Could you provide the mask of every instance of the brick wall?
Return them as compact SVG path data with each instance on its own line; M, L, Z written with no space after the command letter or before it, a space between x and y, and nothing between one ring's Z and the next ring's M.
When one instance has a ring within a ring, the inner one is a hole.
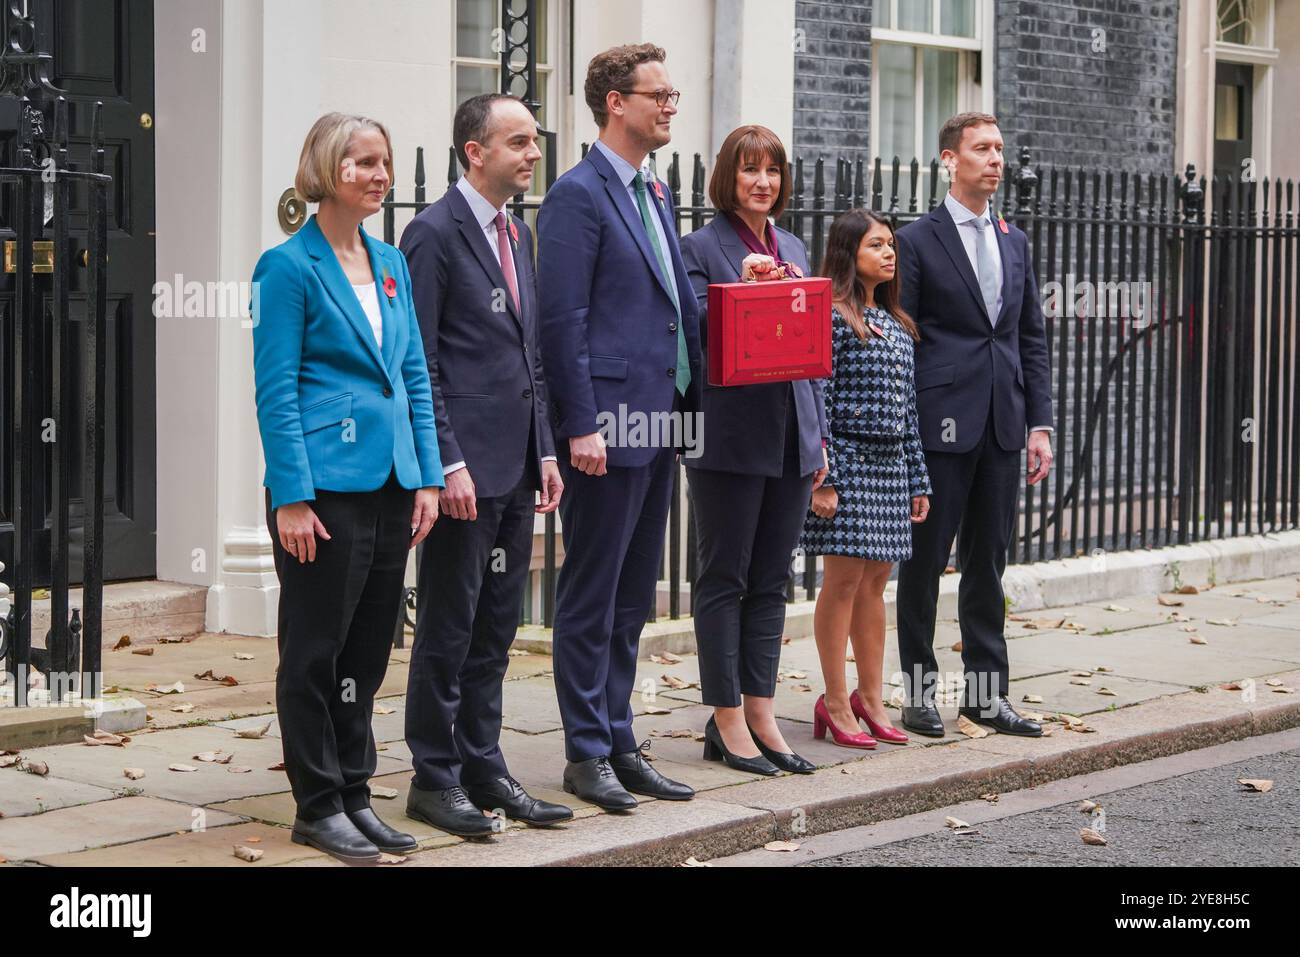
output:
M855 161L869 153L871 1L841 2L834 0L796 0L796 28L803 31L804 49L796 52L794 110L794 154L798 156L837 155Z

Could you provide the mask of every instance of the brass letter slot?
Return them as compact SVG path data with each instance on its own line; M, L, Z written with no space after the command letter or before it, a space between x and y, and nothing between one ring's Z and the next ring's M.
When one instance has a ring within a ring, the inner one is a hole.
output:
M54 241L33 241L32 246L33 263L32 268L33 273L54 273ZM7 240L4 244L4 273L15 273L17 269L17 252L15 240Z

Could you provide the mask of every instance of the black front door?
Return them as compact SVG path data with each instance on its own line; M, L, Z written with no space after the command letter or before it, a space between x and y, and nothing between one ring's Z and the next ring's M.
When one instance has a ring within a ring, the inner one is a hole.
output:
M70 166L89 170L92 106L103 101L107 171L114 179L108 202L108 272L104 535L105 539L105 581L154 577L156 567L155 336L151 297L155 273L153 99L153 0L28 0L29 13L37 26L41 49L53 53L52 83L68 98ZM8 397L12 389L13 275L0 275L0 428L6 438L14 434ZM7 479L0 483L0 560L13 569L12 487ZM0 99L0 165L15 164L16 101ZM79 266L71 272L70 310L74 319L84 316L86 273ZM72 580L80 582L80 506L75 496L72 507ZM84 247L87 199L81 188L73 196L72 233ZM49 583L50 533L47 528L37 543L36 582ZM74 360L75 408L84 409L80 363ZM38 491L37 512L51 508L47 458L45 487ZM73 495L80 494L82 461L74 452ZM48 338L42 372L48 394L51 366ZM6 195L0 214L0 226L9 227L9 200ZM37 276L38 289L48 298L51 276ZM72 444L80 452L80 427ZM51 108L46 129L54 127ZM10 461L0 463L7 477ZM8 239L13 230L0 228Z

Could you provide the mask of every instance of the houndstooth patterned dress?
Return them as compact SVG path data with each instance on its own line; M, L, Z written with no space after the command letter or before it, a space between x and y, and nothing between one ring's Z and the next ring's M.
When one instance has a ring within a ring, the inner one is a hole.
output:
M920 438L915 399L913 340L889 313L871 306L864 311L864 320L882 332L861 341L836 308L832 313L832 375L824 384L825 406L832 436L828 449L830 469L824 484L836 488L838 501L836 515L826 520L808 512L799 545L806 554L843 556L895 563L910 558L912 538L911 497L932 494Z

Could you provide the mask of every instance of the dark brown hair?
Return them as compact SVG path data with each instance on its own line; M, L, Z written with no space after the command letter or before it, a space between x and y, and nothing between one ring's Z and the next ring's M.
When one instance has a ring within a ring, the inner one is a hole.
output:
M734 212L737 207L736 184L738 171L747 159L758 163L765 159L781 169L780 189L768 215L778 218L788 203L791 191L786 152L781 140L772 130L760 125L745 125L733 130L725 139L719 151L709 185L709 199L716 210Z
M858 337L865 340L869 334L862 317L866 301L866 288L857 271L857 258L862 239L875 223L888 227L892 241L894 230L887 219L866 209L852 209L836 218L828 231L827 244L820 274L832 281L832 299ZM875 285L874 296L876 305L890 314L915 341L920 339L919 331L913 319L901 308L899 268L891 280Z
M492 113L496 103L500 101L513 101L523 103L518 97L499 93L487 93L474 96L461 103L456 111L453 122L453 144L458 161L464 170L468 170L470 165L465 149L466 144L471 142L485 143L490 133Z
M964 131L968 128L985 124L998 125L996 117L991 114L980 112L963 112L952 116L943 125L940 132L938 144L940 151L949 150L956 152L959 148Z
M608 123L607 96L610 91L630 93L631 77L641 64L649 62L665 62L667 52L662 48L649 43L613 47L594 56L589 63L584 88L585 100L598 126L603 129Z

